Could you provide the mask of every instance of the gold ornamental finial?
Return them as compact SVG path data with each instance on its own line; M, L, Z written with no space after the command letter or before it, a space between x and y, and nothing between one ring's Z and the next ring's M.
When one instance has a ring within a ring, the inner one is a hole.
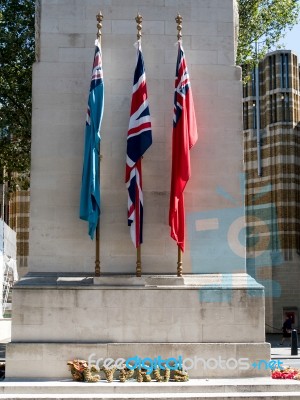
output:
M97 38L100 42L101 41L102 31L101 33L102 27L102 25L103 15L101 11L98 11L100 12L96 15L97 23Z
M142 24L143 18L141 14L137 13L137 15L135 19L135 20L137 24L137 39L139 40L142 36Z
M181 15L178 12L176 19L175 17L175 21L177 22L177 30L178 32L177 37L179 41L182 37L182 23L183 19Z

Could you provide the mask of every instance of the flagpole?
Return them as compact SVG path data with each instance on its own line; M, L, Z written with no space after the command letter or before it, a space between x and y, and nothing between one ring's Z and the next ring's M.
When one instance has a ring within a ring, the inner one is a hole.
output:
M182 251L179 245L177 245L178 249L178 253L177 270L177 275L178 277L182 277L183 273L183 271L182 264L183 266L182 259Z
M142 271L141 251L141 245L140 243L137 247L136 266L136 277L141 277ZM137 13L135 20L137 24L137 39L138 41L141 40L142 34L142 22L143 18L141 14Z
M179 245L177 245L178 250L177 265L177 276L182 278L183 272L182 251ZM183 19L181 15L178 13L175 19L175 20L177 24L177 31L178 31L177 35L178 41L182 39L182 23Z
M137 253L136 270L136 277L141 277L142 270L141 266L142 268L141 259L141 246L140 244L137 248Z
M98 221L96 231L96 241L95 245L96 245L95 266L95 276L100 276L100 218L98 218ZM103 15L101 11L98 11L100 12L96 15L97 23L97 39L99 43L100 47L101 46L101 42L102 32L101 33L102 25ZM99 146L99 162L98 166L99 170L99 178L100 176L100 143Z

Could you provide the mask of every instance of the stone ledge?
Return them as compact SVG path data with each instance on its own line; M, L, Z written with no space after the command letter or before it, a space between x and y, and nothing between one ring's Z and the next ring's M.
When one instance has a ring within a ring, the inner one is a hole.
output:
M289 380L275 380L265 377L266 378L212 379L192 379L186 383L172 382L161 383L155 382L144 383L131 382L129 381L122 383L115 381L110 384L106 382L102 381L93 384L89 384L67 380L28 380L24 381L20 380L8 379L0 385L0 394L25 394L30 393L34 394L57 393L73 393L82 394L87 393L91 394L102 393L100 394L111 393L128 394L133 393L137 394L146 392L154 394L155 393L178 393L178 391L186 393L228 393L248 393L249 395L254 392L266 393L264 392L275 392L279 394L300 392L300 382Z
M233 290L238 289L264 290L264 287L246 273L224 274L189 274L182 277L177 277L173 275L145 275L139 278L133 275L104 275L99 277L95 277L83 275L61 274L35 274L31 273L22 278L14 287L14 289L46 287L50 289L67 288L99 289L103 288L146 289L164 288L171 289L197 289L201 288L210 290L227 289Z

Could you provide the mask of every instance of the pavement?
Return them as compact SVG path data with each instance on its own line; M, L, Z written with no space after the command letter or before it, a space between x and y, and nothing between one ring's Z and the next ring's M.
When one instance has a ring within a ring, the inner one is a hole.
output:
M298 351L298 355L291 355L291 346L288 340L288 339L285 341L283 346L280 346L280 344L282 336L281 334L267 334L266 337L266 342L270 343L271 345L271 358L273 359L277 359L282 361L284 366L288 366L296 368L300 368L300 349L298 346ZM298 340L298 345L299 347L300 345L299 341Z

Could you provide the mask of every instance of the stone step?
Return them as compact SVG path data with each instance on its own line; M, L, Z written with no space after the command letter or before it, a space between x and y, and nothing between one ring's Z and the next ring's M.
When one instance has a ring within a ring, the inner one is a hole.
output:
M180 400L187 400L191 399L196 400L208 400L213 399L217 400L226 399L234 400L245 399L258 400L262 399L269 400L280 400L284 399L291 400L300 400L300 392L290 393L280 393L276 392L262 393L255 392L253 393L227 393L223 394L209 393L211 394L203 393L190 393L188 394L184 393L176 394L174 393L170 394L162 393L164 394L156 393L133 394L126 396L123 394L100 394L96 395L84 394L69 394L33 395L30 394L0 395L0 400L20 400L24 399L37 400L50 400L54 399L59 400L78 400L82 399L95 400L118 400L122 399L131 400L150 400L154 399L173 400L173 399Z
M73 396L91 396L97 398L122 398L128 399L135 396L141 396L135 398L144 398L145 394L150 398L160 396L173 397L184 396L188 398L211 396L215 398L222 396L235 396L236 398L248 396L269 396L271 392L282 398L286 394L298 396L300 392L300 381L288 380L273 380L270 378L249 378L247 379L194 379L184 383L175 382L161 383L156 382L140 383L129 381L125 383L121 383L117 381L110 383L103 381L96 383L85 383L69 381L12 381L14 380L0 382L0 396L12 396L6 398L13 398L19 396L33 396L37 398L44 398L42 396L49 396L51 399L54 396L77 398Z

